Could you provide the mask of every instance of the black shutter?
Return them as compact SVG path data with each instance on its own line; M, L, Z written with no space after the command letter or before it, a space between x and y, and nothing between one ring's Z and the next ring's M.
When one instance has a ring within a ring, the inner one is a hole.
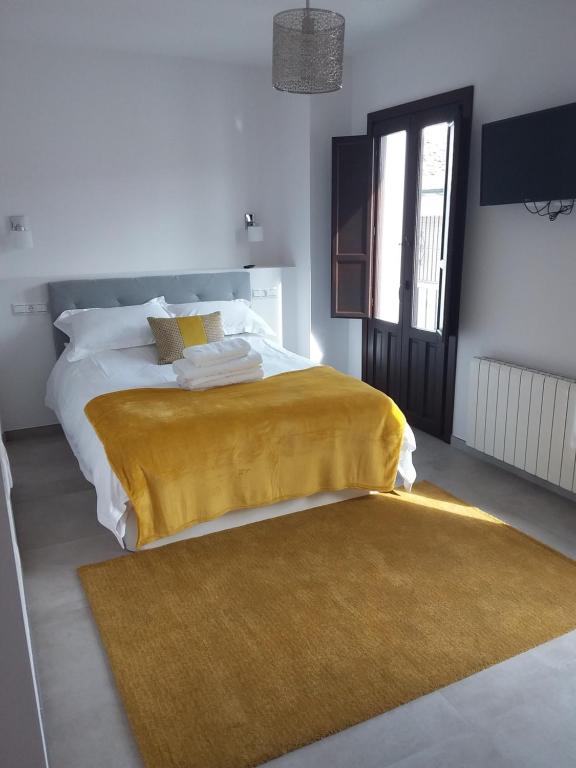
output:
M366 318L371 316L372 231L373 139L367 136L349 136L332 139L332 317Z

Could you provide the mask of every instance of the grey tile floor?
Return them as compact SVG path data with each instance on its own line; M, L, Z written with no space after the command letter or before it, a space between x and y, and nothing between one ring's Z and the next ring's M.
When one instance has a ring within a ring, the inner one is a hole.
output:
M79 565L123 555L113 537L95 521L95 492L83 478L63 437L51 435L8 444L15 480L14 503L51 768L138 768L142 766L75 571ZM576 768L576 631L446 688L269 763L270 768L551 768ZM419 433L415 460L420 479L428 479L572 557L576 557L576 505L431 437Z

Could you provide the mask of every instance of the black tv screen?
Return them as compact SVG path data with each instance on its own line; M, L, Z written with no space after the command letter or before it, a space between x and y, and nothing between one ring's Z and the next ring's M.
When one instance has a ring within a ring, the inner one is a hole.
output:
M481 205L493 205L519 203L527 200L542 201L576 198L576 103L486 124L482 127Z

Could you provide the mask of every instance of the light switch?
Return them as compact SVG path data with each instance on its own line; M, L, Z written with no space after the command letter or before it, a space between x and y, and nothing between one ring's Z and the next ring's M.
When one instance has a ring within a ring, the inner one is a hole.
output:
M12 310L13 314L29 314L44 313L48 312L48 305L44 303L31 303L29 304L12 304Z
M267 295L267 291L264 289L254 289L253 288L252 293L253 298L265 298Z

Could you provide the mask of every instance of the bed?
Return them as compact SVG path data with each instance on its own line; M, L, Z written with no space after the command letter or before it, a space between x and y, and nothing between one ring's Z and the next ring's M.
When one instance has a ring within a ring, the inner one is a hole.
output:
M69 362L63 351L67 337L55 328L55 340L59 358L48 380L46 403L55 412L84 475L96 488L98 520L115 535L121 546L134 551L138 537L138 523L125 489L112 468L102 443L84 412L85 406L100 395L139 388L177 388L176 377L171 365L158 365L155 347L149 346L103 351L76 362ZM164 296L169 303L242 299L250 300L250 274L245 272L218 273L70 281L49 284L50 310L54 320L65 310L142 304L157 296ZM235 510L148 543L140 548L149 548L258 520L366 494L366 489L347 489L336 492L323 492L247 509ZM316 364L283 348L271 338L252 334L242 334L252 348L262 355L265 379L293 371L312 369ZM415 446L413 433L406 424L398 466L399 475L408 487L416 478L411 456Z

